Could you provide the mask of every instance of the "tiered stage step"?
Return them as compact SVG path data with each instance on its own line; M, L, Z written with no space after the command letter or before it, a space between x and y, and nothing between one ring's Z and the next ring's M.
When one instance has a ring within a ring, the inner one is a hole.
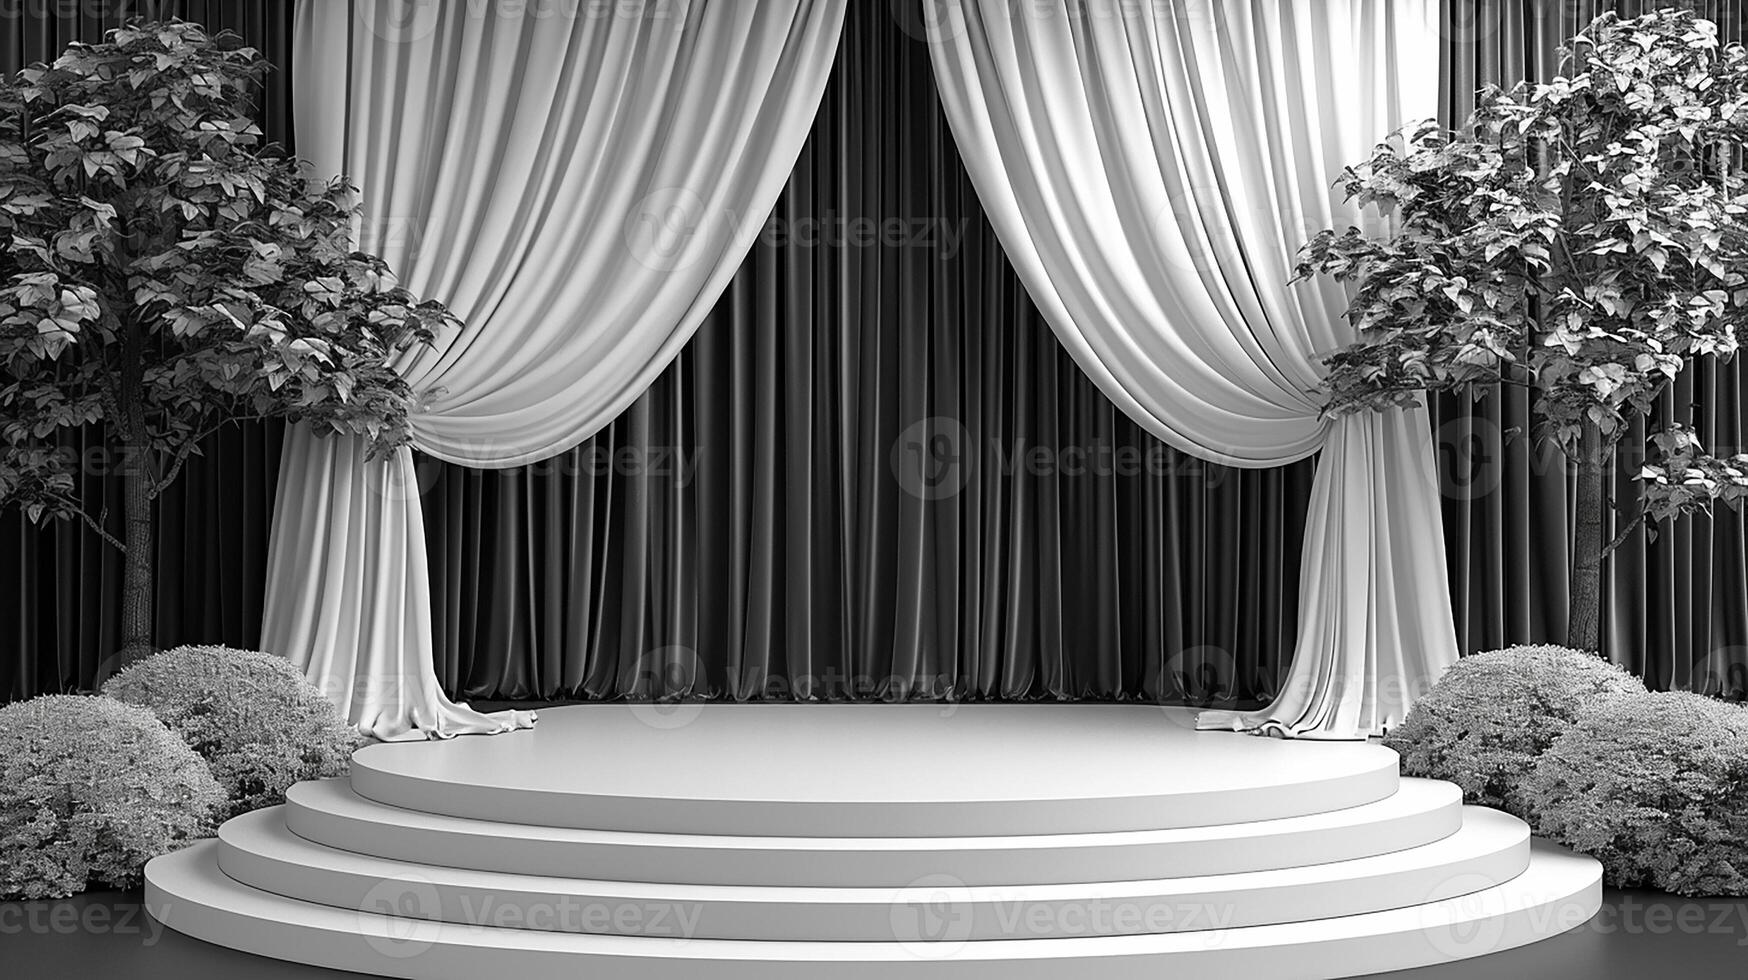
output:
M419 863L439 854L445 866L522 874L686 884L901 887L929 875L945 875L969 885L1108 882L1290 868L1310 854L1318 861L1338 861L1405 850L1445 839L1462 825L1461 791L1451 783L1404 779L1396 793L1380 801L1326 813L1200 828L1055 835L950 837L804 837L661 834L555 828L451 817L388 806L357 796L346 780L325 780L293 786L283 813L286 825L301 838L342 850Z
M356 854L310 843L290 832L278 810L263 810L229 822L220 835L217 863L225 874L243 884L286 897L339 908L363 909L385 881L416 883L425 913L446 922L498 924L552 930L672 937L680 927L697 938L876 942L893 939L895 911L909 902L950 901L963 919L963 939L1011 939L1015 922L1036 923L1027 934L1038 939L1080 934L1103 913L1114 920L1099 931L1109 934L1227 928L1354 914L1419 904L1453 878L1470 877L1478 887L1502 884L1522 874L1530 858L1528 829L1512 816L1471 809L1457 834L1413 850L1328 864L1226 875L1074 884L968 886L943 876L948 887L817 887L646 883L452 869ZM632 910L624 916L588 921L592 909Z
M363 749L350 778L298 785L285 805L236 818L210 841L148 865L148 905L167 926L213 942L282 959L395 977L568 976L691 978L870 977L1158 977L1163 970L1266 971L1275 976L1338 977L1444 962L1523 944L1582 924L1600 905L1600 869L1593 861L1535 843L1515 817L1462 805L1449 784L1397 779L1395 754L1375 745L1285 742L1193 730L1188 712L1117 706L593 706L547 711L533 732Z
M1397 756L1381 746L1231 738L1194 732L1190 712L1108 705L692 705L589 706L541 713L540 725L514 740L460 739L442 743L374 746L358 753L350 779L360 795L392 806L459 817L581 829L738 836L925 837L1100 833L1208 826L1327 812L1386 799L1397 789Z

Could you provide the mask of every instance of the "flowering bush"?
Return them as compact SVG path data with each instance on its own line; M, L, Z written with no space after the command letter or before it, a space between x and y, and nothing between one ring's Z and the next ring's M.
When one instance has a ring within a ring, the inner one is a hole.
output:
M1646 885L1686 895L1748 895L1748 709L1691 693L1655 693L1623 698L1600 706L1552 744L1528 785L1541 834L1601 860L1611 884L1628 887Z
M105 698L52 695L0 707L0 897L44 898L69 896L95 883L124 887L134 883L144 862L205 834L225 795L204 761L149 711Z
M1641 681L1593 654L1554 646L1518 646L1463 658L1416 704L1402 725L1387 735L1383 742L1401 755L1403 774L1448 780L1461 786L1468 802L1497 807L1526 818L1532 812L1523 790L1537 759L1584 714L1609 697L1646 691Z
M344 723L333 706L291 663L276 655L211 646L185 646L154 655L116 674L102 689L105 695L150 709L207 760L230 800L225 817L283 802L285 790L298 781L345 774L357 733Z

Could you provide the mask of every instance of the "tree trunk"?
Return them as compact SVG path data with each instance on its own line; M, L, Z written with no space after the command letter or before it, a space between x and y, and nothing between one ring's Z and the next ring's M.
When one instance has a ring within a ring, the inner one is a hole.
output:
M120 373L119 435L124 446L122 464L125 529L123 539L125 549L122 591L120 667L126 667L151 654L153 645L153 501L150 445L144 408L142 355L143 333L136 322L129 320L123 335L124 353Z
M153 653L153 516L143 448L128 447L128 459L123 471L125 528L124 541L126 548L122 589L120 666L125 667Z
M1567 645L1582 650L1599 651L1604 521L1604 483L1606 476L1608 452L1600 428L1588 422L1583 428L1579 446L1578 473L1575 507L1575 531Z

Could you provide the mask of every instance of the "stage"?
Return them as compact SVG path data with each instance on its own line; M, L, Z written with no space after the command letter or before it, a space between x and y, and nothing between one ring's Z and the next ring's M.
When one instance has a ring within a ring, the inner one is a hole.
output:
M1194 729L1190 710L1108 705L675 705L587 705L544 711L535 730L434 742L374 744L356 754L351 778L299 784L282 806L235 818L212 840L149 864L148 906L169 927L222 945L304 963L406 978L568 977L596 969L611 977L814 978L823 970L859 977L1142 977L1174 970L1332 978L1449 961L1524 944L1582 924L1601 902L1596 862L1536 843L1515 817L1463 805L1453 785L1397 777L1395 753L1375 744L1280 741Z

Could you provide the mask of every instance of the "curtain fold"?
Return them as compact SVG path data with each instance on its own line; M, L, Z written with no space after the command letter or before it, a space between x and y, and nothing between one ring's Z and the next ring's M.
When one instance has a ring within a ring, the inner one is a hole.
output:
M1247 466L1281 465L1323 449L1309 513L1294 669L1280 698L1261 712L1204 714L1204 725L1321 738L1359 738L1393 725L1457 656L1437 524L1413 519L1437 513L1429 433L1422 409L1326 421L1314 393L1323 357L1349 337L1343 288L1326 280L1288 285L1296 250L1316 228L1376 225L1329 186L1344 167L1397 127L1436 111L1437 7L1432 1L1338 0L1312 5L1283 0L1237 5L1201 0L1135 5L1113 0L1063 0L1016 9L1001 0L950 0L928 24L943 104L985 207L1024 283L1069 352L1119 408L1171 444L1205 458Z
M842 644L836 636L885 635L854 623L826 628L853 608L829 573L863 525L828 509L863 466L890 479L891 469L838 448L849 429L815 401L858 398L899 385L897 373L871 365L867 382L831 335L862 336L885 310L887 342L947 346L944 337L967 334L963 351L903 377L928 392L981 383L964 423L981 437L1129 454L1174 453L1108 404L1055 342L992 245L1006 287L963 288L982 219L970 190L963 210L973 229L956 258L929 258L930 292L962 299L913 308L843 298L829 280L873 282L899 268L867 250L812 249L806 262L780 263L781 239L761 239L707 323L645 397L581 448L535 465L485 472L421 457L439 681L451 697L534 700L624 696L655 683L622 666L621 637L638 630L654 648L679 643L690 621L707 624L695 647L705 686L668 671L670 688L726 696L731 652L738 692L770 688L783 695L790 658L847 675L840 663L882 666L891 654ZM1143 698L1251 704L1279 692L1294 642L1299 549L1313 461L1277 470L1235 470L1181 458L1148 473L987 490L958 522L954 547L938 542L927 552L960 565L977 652L957 696ZM1511 388L1481 400L1439 399L1432 405L1453 608L1464 652L1563 636L1570 518L1565 462L1531 443L1523 393ZM861 42L844 50L823 120L784 194L799 221L838 215L915 217L930 214L920 178L940 174L942 200L956 200L960 165L938 117L923 36L923 3L854 4ZM277 427L248 423L218 434L160 503L157 641L258 645L281 436ZM1612 564L1605 652L1658 686L1748 698L1748 548L1740 516L1724 510L1630 543ZM116 645L120 557L82 524L30 525L17 514L0 515L0 699L89 688ZM291 145L292 4L271 0L150 0L100 5L33 3L0 22L0 71L55 56L70 40L93 41L132 14L168 13L239 32L276 64L257 117L270 139ZM1548 77L1560 42L1605 8L1632 15L1663 0L1446 0L1440 32L1441 116L1462 119L1479 84ZM794 471L824 473L825 502L761 513L759 526L782 542L817 524L830 547L816 560L793 541L776 547L829 584L770 589L801 572L751 579L741 569L784 569L783 563L741 557L752 484L706 473L776 473L793 446L812 446L815 459ZM1740 363L1687 372L1665 404L1722 448L1746 447ZM816 597L810 628L830 638L812 653L765 645L749 657L725 608L765 602L755 620L780 621L793 596ZM694 445L708 440L685 487L622 476L599 453ZM1743 38L1741 0L1684 3L1718 22L1725 39ZM669 526L689 529L648 559L624 551L627 534L663 536ZM854 196L830 188L875 154L880 162ZM1057 528L1057 561L1010 528ZM85 496L97 510L114 490L97 467L87 474ZM759 285L782 268L819 276L814 286ZM1008 594L1028 595L1039 624L998 604ZM752 338L780 322L788 332L756 351ZM1617 492L1630 500L1632 462L1623 459ZM93 430L68 443L81 452L101 445ZM345 83L345 72L325 72L305 85ZM621 600L620 579L647 578Z
M1242 470L1202 461L1165 445L1115 408L1075 364L1040 317L988 224L940 108L920 21L895 20L881 4L850 8L837 60L807 144L747 260L684 352L628 411L577 449L526 467L486 471L420 458L441 683L459 696L528 701L679 697L797 700L1123 700L1256 707L1279 691L1293 647L1300 544L1313 464Z
M416 294L446 301L466 326L398 365L420 399L411 417L414 445L441 458L481 466L513 466L572 448L628 406L680 350L726 285L768 211L805 139L837 46L845 0L774 0L757 4L660 3L504 12L456 4L407 6L398 0L356 0L347 7L305 0L298 5L297 77L312 80L296 101L302 152L321 174L346 173L360 185L365 205L360 247L380 253ZM285 443L261 645L300 664L316 683L364 692L342 708L380 739L498 731L532 722L519 712L484 715L446 701L435 684L423 529L411 452L404 448L384 464L363 461L359 439L294 436ZM384 690L418 694L398 705L377 695ZM310 503L328 492L340 494L333 507Z

